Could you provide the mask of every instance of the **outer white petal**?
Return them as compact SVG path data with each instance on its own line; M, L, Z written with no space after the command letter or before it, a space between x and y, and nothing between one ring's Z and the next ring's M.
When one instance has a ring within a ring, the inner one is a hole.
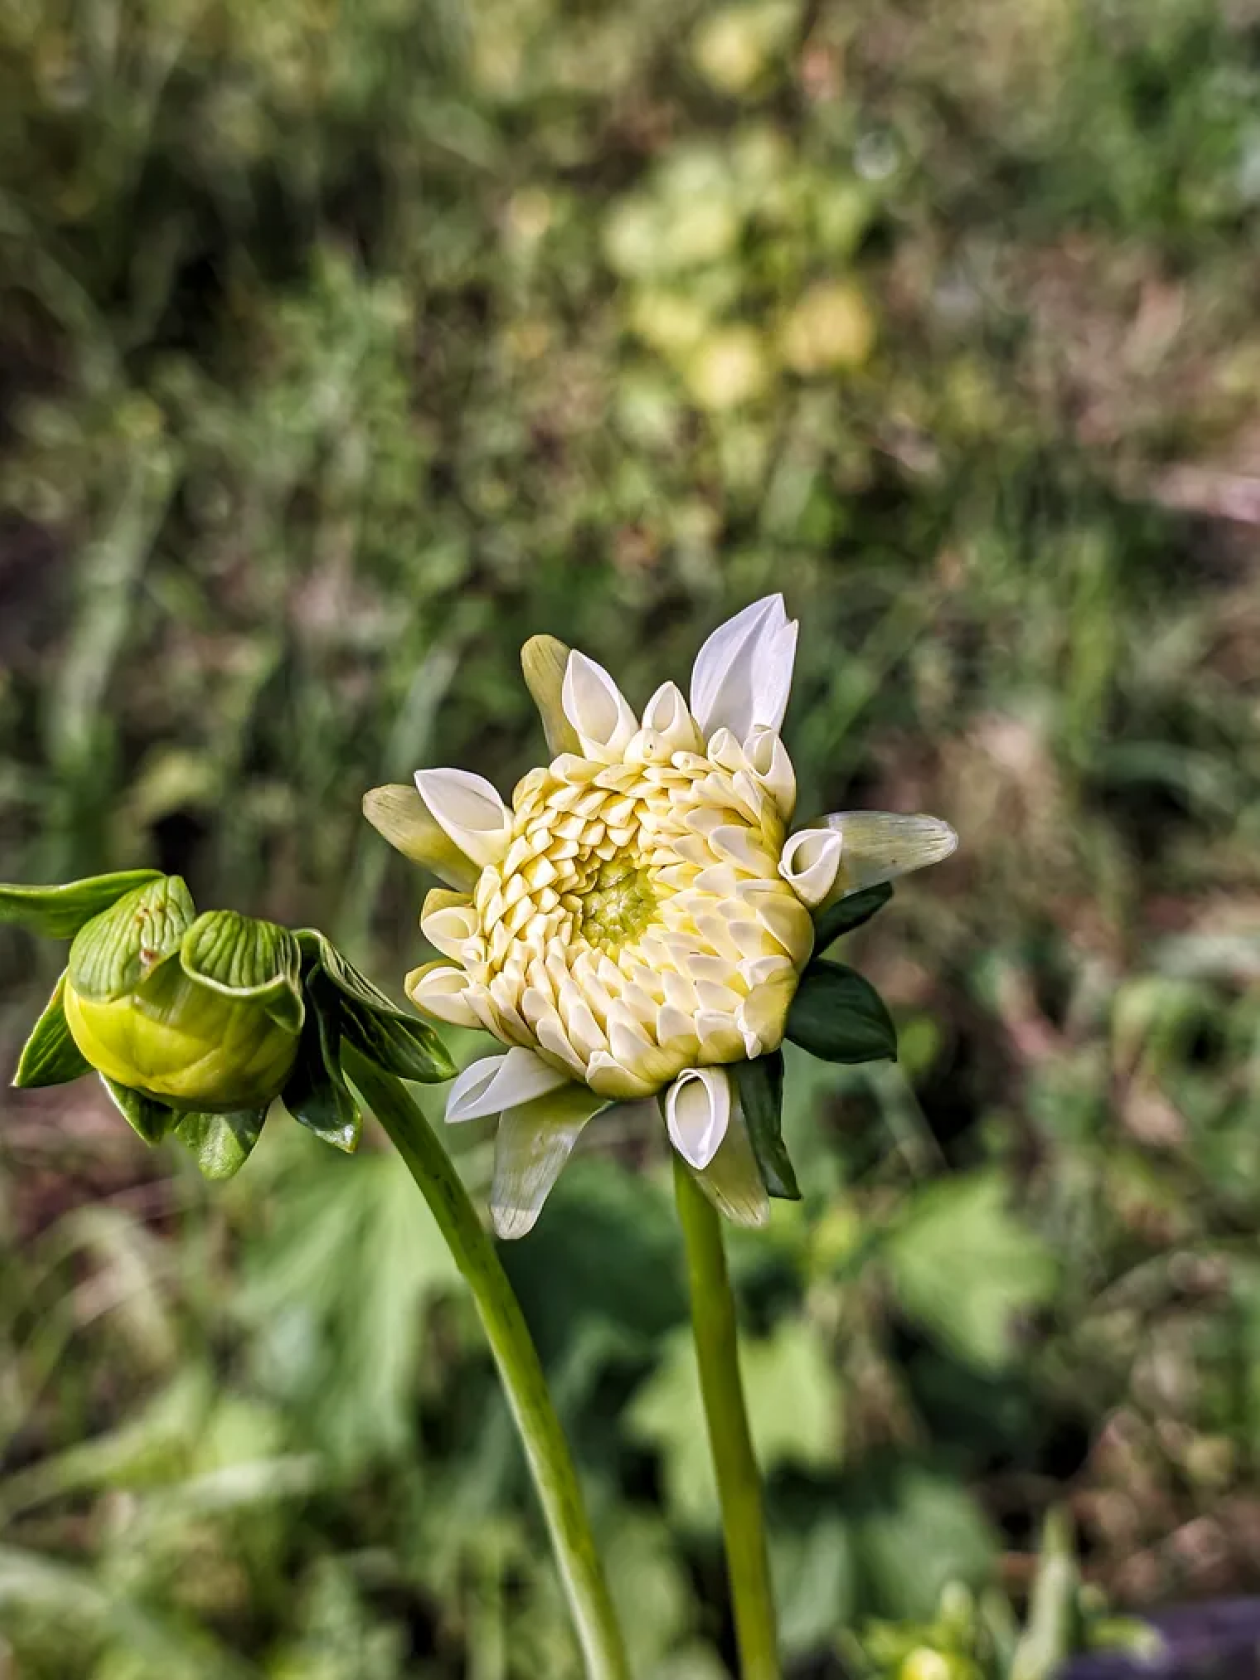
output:
M687 1163L698 1170L709 1165L725 1137L731 1116L732 1096L730 1078L724 1067L685 1069L668 1089L665 1100L665 1114L668 1133L674 1145Z
M828 815L824 823L842 839L841 864L836 883L840 896L891 880L903 874L946 859L957 848L958 836L949 824L932 816L863 811Z
M446 1121L452 1123L476 1119L527 1103L569 1082L568 1076L551 1067L531 1050L516 1046L502 1055L489 1057L474 1063L460 1074L452 1084L447 1100Z
M690 708L706 738L725 726L742 742L756 724L778 729L787 704L795 652L796 625L787 622L782 596L777 594L752 604L716 630L702 646L693 670Z
M821 903L831 891L840 868L843 845L840 835L829 828L803 829L790 837L784 845L779 864L779 872L806 906L812 907Z
M790 820L795 807L797 790L795 774L788 752L777 731L769 727L758 725L752 730L742 746L750 772L774 800L785 822Z
M562 702L565 715L577 732L586 756L614 761L619 760L639 727L638 721L613 679L604 668L577 650L569 655L562 688Z
M510 842L512 817L491 783L479 776L459 769L434 769L416 771L415 782L424 803L433 817L458 848L480 868L501 862Z
M570 1084L566 1087L503 1113L496 1136L494 1175L490 1195L491 1218L496 1235L505 1239L519 1238L532 1229L546 1200L586 1123L608 1104L606 1100L583 1086Z

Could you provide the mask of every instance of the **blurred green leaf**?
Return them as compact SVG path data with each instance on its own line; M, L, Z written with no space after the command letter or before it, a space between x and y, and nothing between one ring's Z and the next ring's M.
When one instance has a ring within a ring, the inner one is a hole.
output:
M984 1171L942 1179L916 1192L884 1240L883 1254L903 1309L960 1356L994 1372L1004 1367L1015 1354L1014 1323L1019 1315L1034 1311L1052 1296L1058 1273L1056 1262L1042 1240L1009 1210L1010 1190L1000 1173Z

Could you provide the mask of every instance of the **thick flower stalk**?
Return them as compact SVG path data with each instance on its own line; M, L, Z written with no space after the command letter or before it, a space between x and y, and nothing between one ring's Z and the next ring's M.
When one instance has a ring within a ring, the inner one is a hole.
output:
M696 659L689 698L667 681L637 716L605 669L551 638L535 637L522 651L526 679L539 706L553 758L517 784L510 809L484 778L456 769L419 770L415 788L381 788L366 796L365 813L389 840L448 884L428 894L420 927L442 957L408 976L407 991L419 1010L438 1021L487 1030L507 1048L465 1070L449 1092L448 1122L500 1116L491 1209L498 1234L517 1237L531 1228L581 1129L609 1104L658 1096L672 1144L722 1211L747 1224L765 1221L768 1193L796 1193L778 1133L779 1048L786 1035L833 1059L857 1061L896 1051L891 1025L876 995L850 970L811 961L814 949L861 918L845 902L863 894L862 913L878 907L892 877L949 855L957 841L949 825L929 817L874 813L837 813L793 832L796 778L779 732L789 696L798 627L777 595L755 603L713 633Z

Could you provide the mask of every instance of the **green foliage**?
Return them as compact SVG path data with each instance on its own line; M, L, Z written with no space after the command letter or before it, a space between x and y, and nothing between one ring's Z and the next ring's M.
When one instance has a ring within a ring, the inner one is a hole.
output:
M63 972L43 1013L32 1029L22 1049L13 1081L14 1086L20 1088L38 1088L70 1082L92 1071L73 1039L66 1018L63 999L66 976Z
M962 1357L988 1370L999 1370L1017 1352L1011 1329L1019 1315L1029 1315L1052 1299L1057 1281L1056 1261L1043 1240L1008 1211L1009 1188L1000 1173L987 1172L952 1176L907 1197L894 1227L881 1249L903 1310Z

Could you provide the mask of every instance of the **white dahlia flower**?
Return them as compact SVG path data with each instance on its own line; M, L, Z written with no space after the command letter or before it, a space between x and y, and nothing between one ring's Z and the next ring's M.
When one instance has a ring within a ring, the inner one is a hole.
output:
M491 1212L501 1237L529 1231L582 1128L612 1103L659 1096L670 1140L720 1208L741 1222L759 1224L768 1216L767 1192L796 1193L777 1130L784 1032L832 1060L859 1061L895 1052L890 1023L876 995L851 970L810 960L814 949L882 903L892 877L948 856L957 842L952 828L932 817L839 813L791 834L796 777L779 733L790 689L798 627L776 594L746 608L707 639L694 665L689 699L667 681L637 717L606 670L550 637L535 637L522 652L525 676L542 714L552 761L523 777L507 807L487 780L457 768L418 771L415 788L377 788L365 799L365 813L386 838L448 883L427 896L420 927L442 957L408 976L407 991L419 1011L440 1021L488 1031L507 1048L466 1068L450 1087L447 1122L499 1115ZM860 892L873 900L852 914L836 907ZM798 1034L788 1018L804 974Z

